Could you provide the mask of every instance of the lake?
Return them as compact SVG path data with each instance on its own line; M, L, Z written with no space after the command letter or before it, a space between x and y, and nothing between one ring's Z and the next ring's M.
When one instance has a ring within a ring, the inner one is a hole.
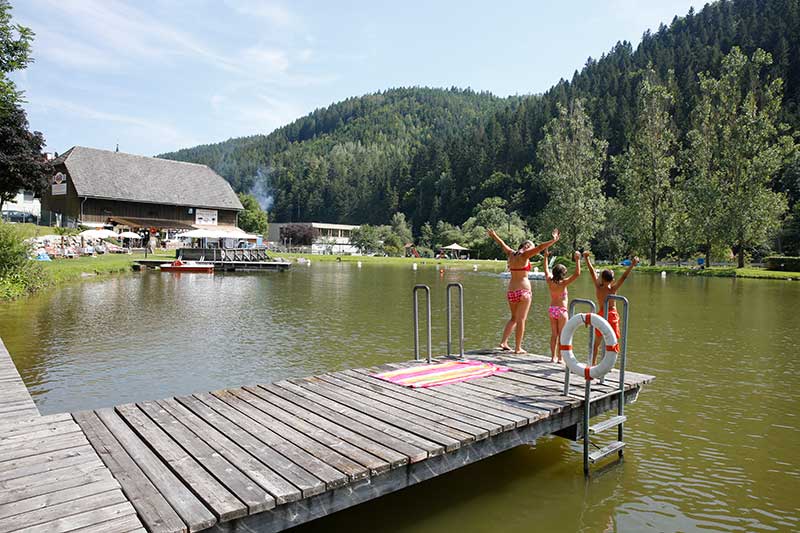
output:
M594 468L591 479L583 479L580 445L555 437L548 437L411 488L297 528L301 532L382 530L392 532L669 531L783 531L800 529L800 390L791 379L800 371L797 316L800 284L781 281L660 276L633 272L621 292L631 300L628 369L657 376L636 402L627 409L625 462L606 468ZM448 269L442 277L434 264L387 266L315 262L310 266L298 265L286 273L179 275L149 272L68 285L41 295L0 306L0 333L42 414L94 408L409 359L413 358L412 287L419 282L432 286L434 353L445 351L445 285L453 281L465 285L466 349L495 346L508 313L504 295L505 281L492 272ZM529 316L525 347L534 353L548 353L547 298L543 282L534 282L534 302ZM594 296L587 274L570 287L570 298Z

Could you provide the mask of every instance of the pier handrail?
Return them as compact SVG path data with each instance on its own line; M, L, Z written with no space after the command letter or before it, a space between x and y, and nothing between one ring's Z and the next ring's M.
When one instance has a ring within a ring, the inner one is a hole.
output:
M427 344L428 352L427 359L428 363L432 363L432 341L431 318L431 310L430 287L423 284L414 285L413 292L413 315L414 337L414 342L415 360L420 361L419 344L419 331L418 290L424 290L426 294L427 312Z
M459 355L463 358L465 354L464 351L464 290L462 284L453 282L448 284L446 289L447 321L447 356L451 355L452 351L451 345L452 343L451 318L451 289L458 289L459 301L459 315L460 319L459 342Z
M575 315L575 307L579 304L584 304L589 306L592 313L596 313L597 309L596 305L592 300L577 298L570 301L569 306L569 318ZM591 367L594 338L594 328L590 328L589 337L589 348L587 365ZM564 396L568 396L571 370L565 365L565 375Z
M625 370L626 366L627 340L629 313L629 302L626 297L613 294L607 296L604 302L604 318L608 318L609 301L614 300L623 304L622 326L620 329L620 338L617 342L620 344L619 359L619 390L620 398L618 402L618 416L624 416ZM618 429L618 441L623 441L623 424L619 424ZM623 456L623 450L619 449L619 456Z

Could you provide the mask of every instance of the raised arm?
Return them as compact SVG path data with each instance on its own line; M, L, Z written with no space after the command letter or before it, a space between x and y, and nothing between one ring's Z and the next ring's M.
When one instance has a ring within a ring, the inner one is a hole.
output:
M581 255L579 251L575 251L573 257L575 264L576 268L574 273L570 276L569 276L565 282L565 285L568 285L575 281L581 274L581 270L580 259Z
M551 280L551 273L549 267L549 253L546 248L543 253L544 259L544 263L543 267L545 275L545 280L549 283Z
M585 260L594 284L597 285L597 275L595 270L591 262L590 257L590 251L584 251L583 256Z
M493 229L489 229L487 233L503 250L506 255L512 254L515 251L507 245L498 235Z
M551 240L541 244L527 251L524 255L528 258L538 254L547 249L554 244L560 239L560 232L558 229L554 229L552 235L553 238Z
M639 258L635 256L632 260L631 264L624 272L621 276L620 279L613 284L613 287L615 290L620 288L634 267L639 264Z

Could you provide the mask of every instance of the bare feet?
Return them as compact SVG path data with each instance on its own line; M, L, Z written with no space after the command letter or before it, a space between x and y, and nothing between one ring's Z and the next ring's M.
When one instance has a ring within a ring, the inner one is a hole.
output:
M498 347L498 349L505 351L509 351L511 350L510 346L506 343L501 343Z
M515 349L513 353L516 354L525 354L529 353L522 348L517 348L519 349Z

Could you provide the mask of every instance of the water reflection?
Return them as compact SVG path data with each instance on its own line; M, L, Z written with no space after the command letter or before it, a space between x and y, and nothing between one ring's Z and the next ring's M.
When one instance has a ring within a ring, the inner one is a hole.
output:
M522 447L415 487L301 527L297 531L373 530L404 532L460 531L595 531L798 530L800 511L796 496L800 481L800 423L797 417L800 395L792 380L799 369L794 308L800 297L800 284L772 281L649 276L635 273L623 288L631 303L630 368L658 376L629 410L628 449L624 463L583 480L581 457L570 443L556 438L540 439L534 447ZM432 287L434 350L440 352L445 348L445 284L456 280L465 286L467 349L495 345L507 314L503 280L484 272L448 271L441 278L433 265L422 265L416 272L406 267L317 263L280 274L182 276L148 273L77 284L0 308L0 333L43 413L62 412L275 380L348 367L408 359L412 356L411 287L420 282ZM545 354L549 335L544 287L535 283L525 347ZM592 297L592 289L586 277L571 290L571 297Z

